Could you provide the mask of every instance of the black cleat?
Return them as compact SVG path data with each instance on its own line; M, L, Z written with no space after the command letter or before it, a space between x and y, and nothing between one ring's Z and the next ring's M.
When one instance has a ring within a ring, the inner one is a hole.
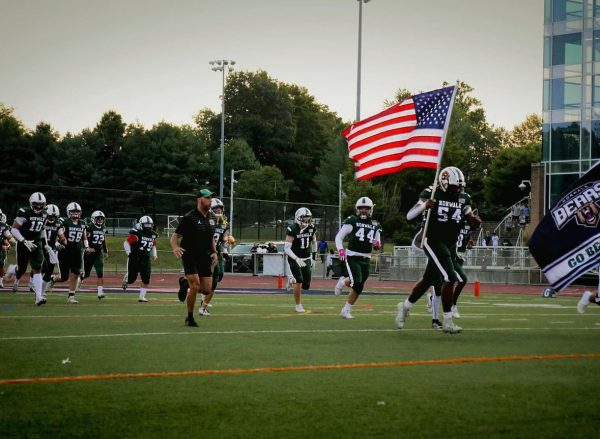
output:
M178 297L181 302L185 302L187 295L187 291L189 287L189 283L187 279L184 277L180 277L179 280L179 286Z
M443 329L443 326L441 322L437 319L432 319L432 328L438 330L439 330Z
M198 325L194 318L186 317L185 320L185 326L196 327L198 327Z

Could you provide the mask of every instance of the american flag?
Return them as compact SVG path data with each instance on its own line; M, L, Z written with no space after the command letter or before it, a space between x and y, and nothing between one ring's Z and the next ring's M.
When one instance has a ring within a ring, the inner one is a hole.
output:
M429 92L416 95L377 114L353 124L342 133L348 142L349 155L355 162L355 180L365 180L378 176L398 172L408 167L437 168L444 135L444 129L449 121L449 115L453 101L455 85Z

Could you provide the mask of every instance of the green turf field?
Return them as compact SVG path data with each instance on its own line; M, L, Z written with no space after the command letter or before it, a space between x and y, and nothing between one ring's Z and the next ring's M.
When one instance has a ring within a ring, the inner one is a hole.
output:
M303 303L309 314L295 315L291 295L221 294L215 298L211 317L198 318L200 328L184 327L184 307L173 294L152 294L149 304L137 304L135 294L111 294L100 303L93 294L79 294L80 305L65 305L64 294L50 295L48 305L34 308L32 294L15 294L0 292L0 437L170 438L183 437L211 438L486 437L582 437L596 437L600 424L595 376L600 365L600 307L591 307L583 317L575 312L576 297L561 297L554 299L520 295L465 296L460 304L462 335L448 335L432 330L423 303L418 303L402 332L393 328L396 304L406 296L380 295L363 296L353 310L355 320L343 320L337 315L345 299L331 295L306 295ZM10 382L10 380L60 378L56 381Z

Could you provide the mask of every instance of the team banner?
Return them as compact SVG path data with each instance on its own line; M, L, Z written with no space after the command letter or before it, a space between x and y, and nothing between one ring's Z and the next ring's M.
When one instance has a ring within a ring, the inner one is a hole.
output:
M538 263L553 288L559 291L567 286L580 276L598 265L600 260L600 167L598 163L568 189L566 193L550 210L544 217L536 229L529 242L529 248L532 255Z

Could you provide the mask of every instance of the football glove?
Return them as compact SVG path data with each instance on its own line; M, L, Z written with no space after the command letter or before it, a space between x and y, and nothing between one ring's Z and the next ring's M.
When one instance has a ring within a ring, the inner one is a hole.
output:
M298 258L297 260L296 258L296 261L299 267L304 268L302 267L306 267L306 262L302 259Z
M53 251L52 247L47 244L44 246L44 250L48 253L51 253L49 252Z
M37 245L31 240L26 240L22 241L25 246L26 246L29 251L32 251L36 249L37 247Z
M58 251L60 251L65 249L65 245L61 244L63 243L57 242L55 245L55 249Z
M346 250L344 249L339 249L338 252L339 257L340 261L344 261L346 258Z

